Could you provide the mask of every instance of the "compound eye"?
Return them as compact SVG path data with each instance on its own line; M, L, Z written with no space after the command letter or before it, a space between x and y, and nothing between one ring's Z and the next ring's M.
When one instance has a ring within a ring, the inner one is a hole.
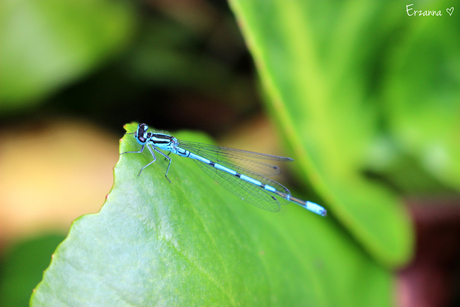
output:
M141 143L145 143L146 142L146 138L145 138L142 136L138 136L138 141Z
M138 129L142 132L139 134L144 134L142 133L148 130L148 126L145 124L140 124Z

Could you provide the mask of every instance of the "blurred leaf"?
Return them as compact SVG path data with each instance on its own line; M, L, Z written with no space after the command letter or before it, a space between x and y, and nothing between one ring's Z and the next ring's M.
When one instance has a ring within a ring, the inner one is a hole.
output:
M13 110L29 105L36 104L39 100L90 71L126 46L133 31L134 21L133 11L128 2L122 1L90 0L83 1L75 0L64 1L56 0L30 1L18 0L6 0L0 2L0 43L2 47L2 60L0 64L0 102L2 111Z
M56 247L64 239L64 235L48 235L29 239L16 243L11 249L3 258L0 279L0 306L6 307L11 306L11 307L28 306L30 296L34 287L42 278L43 272L48 265L52 254Z
M371 64L380 48L381 40L387 33L389 26L380 22L388 15L384 2L281 1L246 1L234 0L229 2L234 10L253 56L270 102L270 108L294 154L301 175L311 182L330 210L364 246L370 253L385 265L398 267L409 260L413 250L413 236L410 222L401 203L393 192L368 180L362 173L368 148L378 132L378 120L375 106L369 103L375 99L371 86L375 73Z
M100 213L81 217L73 223L68 237L58 248L49 267L31 299L31 306L69 305L74 306L152 306L156 305L177 306L280 305L285 306L342 306L344 301L350 306L392 306L391 292L394 286L391 274L362 251L356 243L331 219L319 217L295 205L285 206L280 213L266 212L243 202L207 177L193 161L175 156L169 174L171 185L164 177L167 162L160 158L137 177L139 169L153 159L146 149L142 154L123 154L114 170L115 183ZM121 141L121 152L138 149L139 145L131 135L126 135ZM205 141L191 132L175 135L186 140ZM127 131L135 132L136 124L126 125Z
M460 38L458 30L460 26L460 18L453 18L445 12L442 18L416 18L412 20L409 28L403 35L401 42L388 62L384 89L386 97L390 128L399 145L406 154L413 156L424 169L444 184L460 192ZM445 2L435 2L438 7ZM449 2L449 7L455 4Z
M411 155L403 153L400 147L396 144L395 140L392 136L388 135L387 136L376 139L370 150L369 157L369 163L366 167L365 173L372 179L383 181L383 183L391 186L401 193L404 193L405 197L409 197L414 196L418 198L425 197L432 197L435 195L442 195L444 196L453 195L457 193L451 188L447 187L435 177L430 175L422 166L417 158Z

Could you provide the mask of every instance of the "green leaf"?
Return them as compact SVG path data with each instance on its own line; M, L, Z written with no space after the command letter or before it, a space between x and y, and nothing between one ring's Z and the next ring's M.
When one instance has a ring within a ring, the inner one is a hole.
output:
M134 17L132 7L124 1L90 0L81 1L77 0L62 1L58 0L27 1L23 0L5 0L0 2L0 43L2 47L2 61L0 61L0 103L2 111L15 110L22 106L35 104L61 87L87 73L116 53L125 48L134 29Z
M167 162L160 158L138 176L139 169L153 159L147 149L141 154L122 154L114 170L115 182L100 213L80 217L74 222L67 238L56 250L51 264L31 298L31 306L158 306L255 306L279 305L286 306L392 306L390 293L394 287L392 275L363 252L355 242L334 220L317 216L294 204L283 207L280 213L265 212L239 199L205 175L192 160L172 155L172 165L169 173L170 183L164 177ZM125 135L121 141L120 152L138 150L140 146L132 135ZM192 133L178 133L177 138L203 142L204 138ZM135 132L136 124L126 125L127 132Z
M406 212L397 196L389 189L367 179L363 174L367 153L378 132L379 123L374 102L373 83L375 62L382 41L392 28L380 20L387 17L391 24L394 18L385 12L395 12L381 2L286 1L282 0L268 1L256 0L252 1L234 0L230 3L237 17L248 45L252 53L268 98L268 105L296 159L298 172L305 182L309 181L331 212L373 256L386 266L400 266L409 260L413 251L413 232Z
M7 307L27 306L34 286L41 280L44 270L49 264L51 255L58 245L64 239L64 235L60 234L50 234L37 237L25 239L15 243L10 247L8 251L2 251L2 258L0 270L0 306Z
M459 18L452 18L445 12L443 18L418 18L414 20L406 33L403 42L388 61L385 83L385 94L388 102L386 106L389 113L389 125L392 133L402 151L416 159L424 170L447 186L460 191L460 144L459 140L460 130L459 120L460 116L460 38L458 34L460 23Z

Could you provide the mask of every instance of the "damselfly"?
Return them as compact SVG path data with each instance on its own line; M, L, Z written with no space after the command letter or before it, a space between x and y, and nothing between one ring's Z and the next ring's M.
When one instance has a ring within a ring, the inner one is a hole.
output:
M242 199L264 210L275 212L280 210L280 201L289 201L297 204L319 215L326 216L327 211L318 204L293 197L288 189L280 183L266 177L281 173L279 168L266 162L273 161L294 161L290 158L277 156L200 143L179 140L172 136L165 134L148 132L147 124L139 124L134 136L138 143L143 147L138 151L130 151L121 153L142 153L147 146L154 159L140 169L139 175L147 167L156 161L155 151L169 161L165 175L166 179L171 182L167 176L171 165L170 153L195 160L204 172L231 192ZM165 154L161 150L169 152Z

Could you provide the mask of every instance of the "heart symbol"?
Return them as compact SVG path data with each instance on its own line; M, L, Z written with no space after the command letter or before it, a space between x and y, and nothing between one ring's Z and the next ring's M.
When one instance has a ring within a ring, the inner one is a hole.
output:
M449 15L451 16L454 10L454 7L450 7L452 8L447 8L446 10Z

